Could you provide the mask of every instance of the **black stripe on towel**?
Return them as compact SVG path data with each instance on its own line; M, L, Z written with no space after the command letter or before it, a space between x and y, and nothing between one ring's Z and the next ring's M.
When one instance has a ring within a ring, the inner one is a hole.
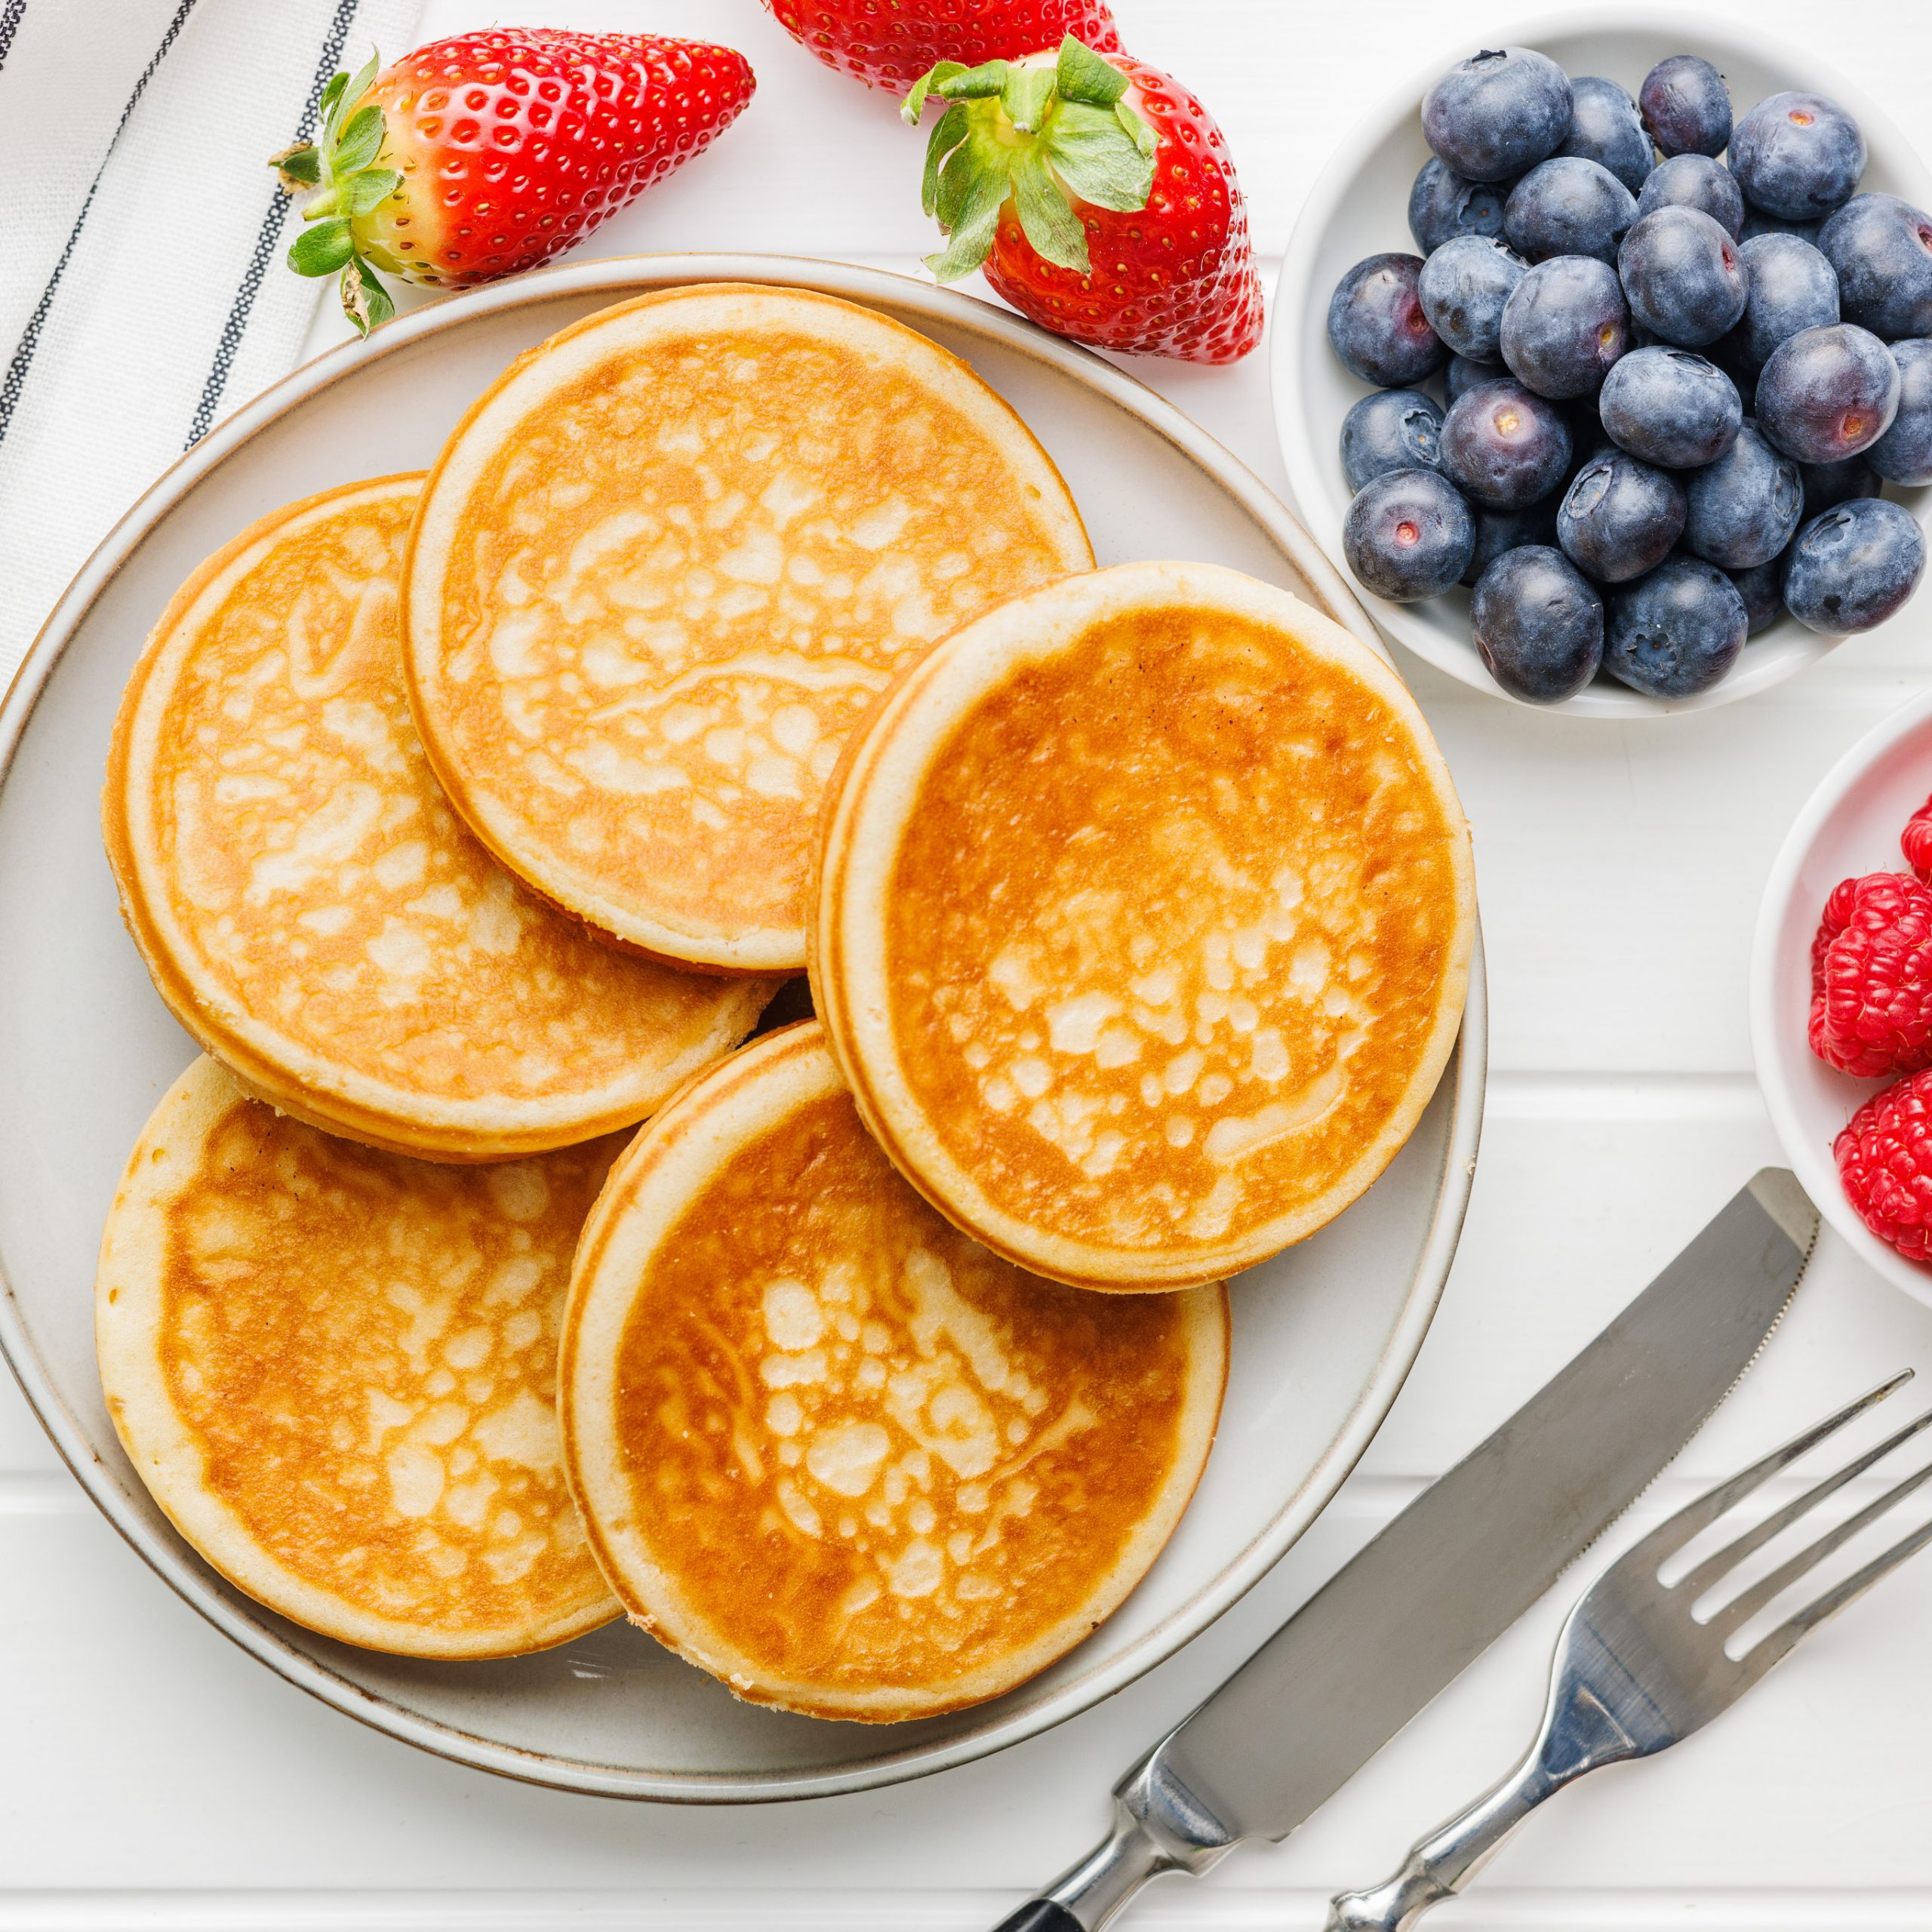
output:
M55 268L27 324L0 386L0 441L4 441L35 353L48 314L88 216L107 162L146 87L174 43L197 0L181 0L156 50L143 71L128 99Z
M26 0L6 0L4 7L0 7L0 67L3 67L26 9Z
M292 206L291 198L278 186L273 189L254 248L221 331L216 351L183 447L192 448L212 426L256 298L270 262L278 251L281 235ZM325 36L294 138L306 141L314 135L322 90L340 65L347 34L361 0L340 0Z

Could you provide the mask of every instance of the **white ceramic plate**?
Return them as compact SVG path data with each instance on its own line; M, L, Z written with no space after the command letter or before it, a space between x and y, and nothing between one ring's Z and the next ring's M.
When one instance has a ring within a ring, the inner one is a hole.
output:
M1906 870L1898 839L1906 820L1932 794L1932 694L1902 706L1854 746L1828 774L1801 811L1770 872L1757 922L1751 968L1750 1017L1755 1063L1771 1120L1792 1170L1826 1219L1878 1272L1918 1300L1932 1306L1932 1269L1916 1265L1872 1234L1844 1198L1832 1153L1832 1143L1860 1105L1890 1081L1856 1079L1832 1069L1810 1051L1807 1035L1811 984L1810 950L1827 896L1843 878L1875 872Z
M1017 1741L1095 1703L1174 1651L1251 1587L1315 1518L1374 1435L1420 1346L1452 1257L1474 1171L1485 1059L1484 986L1478 954L1457 1060L1410 1145L1368 1196L1329 1229L1236 1285L1232 1371L1219 1441L1190 1513L1146 1582L1089 1643L1005 1699L947 1718L886 1727L815 1721L737 1703L715 1682L622 1625L543 1655L503 1663L420 1663L341 1647L283 1622L227 1587L179 1540L131 1472L103 1407L91 1346L91 1285L98 1233L127 1150L157 1097L194 1051L155 998L120 924L97 826L100 779L121 685L165 598L205 554L281 502L347 480L427 464L468 402L518 352L598 306L644 289L712 278L798 283L866 303L906 321L967 358L1020 410L1069 479L1103 563L1174 555L1229 565L1298 592L1372 642L1374 629L1306 534L1248 471L1168 404L1111 365L984 303L880 272L770 257L697 256L586 263L417 312L310 365L215 430L128 515L71 588L0 709L0 1340L50 1434L95 1502L161 1576L221 1630L293 1682L395 1736L467 1763L580 1791L697 1801L740 1801L857 1789L929 1773Z
M1330 557L1346 571L1340 534L1350 499L1338 453L1340 426L1349 409L1368 390L1335 359L1327 340L1326 312L1335 285L1353 263L1378 251L1416 252L1405 220L1409 188L1430 153L1420 129L1420 101L1440 75L1475 48L1467 42L1444 50L1359 124L1335 153L1308 195L1290 243L1273 306L1271 377L1278 437L1296 508ZM1590 8L1499 27L1484 44L1531 45L1575 75L1604 75L1634 92L1657 60L1679 51L1703 54L1724 72L1739 115L1774 91L1801 87L1832 96L1860 120L1870 155L1861 189L1894 192L1921 206L1932 205L1932 173L1901 132L1859 88L1813 55L1761 32L1741 9L1733 23L1668 8ZM1834 647L1786 613L1748 645L1730 675L1706 693L1666 704L1604 678L1552 709L1592 716L1644 717L1726 704L1782 682ZM1358 592L1388 635L1451 676L1498 697L1508 697L1484 669L1470 639L1468 590L1405 605L1386 602L1358 586ZM1887 488L1924 521L1932 509L1932 491Z

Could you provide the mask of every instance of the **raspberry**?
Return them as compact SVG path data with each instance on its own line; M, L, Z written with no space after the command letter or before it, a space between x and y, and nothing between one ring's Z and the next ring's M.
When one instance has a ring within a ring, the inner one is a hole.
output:
M1897 1082L1864 1103L1837 1138L1833 1151L1846 1197L1872 1232L1910 1260L1923 1263L1932 1260L1932 1070Z
M1901 848L1910 869L1923 881L1932 882L1932 799L1929 799L1909 820L1900 836Z
M1842 882L1831 895L1813 948L1813 994L1808 1035L1814 1053L1841 1072L1863 1078L1914 1072L1932 1065L1932 888L1906 874L1877 873Z

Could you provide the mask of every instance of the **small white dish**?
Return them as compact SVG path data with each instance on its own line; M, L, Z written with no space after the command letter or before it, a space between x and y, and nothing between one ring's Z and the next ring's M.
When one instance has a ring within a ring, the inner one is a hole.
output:
M1419 105L1429 85L1478 44L1467 40L1445 48L1357 125L1310 189L1290 242L1273 306L1270 372L1278 432L1294 501L1304 523L1346 575L1340 534L1350 498L1339 455L1340 429L1348 410L1369 390L1337 361L1327 340L1326 312L1334 286L1352 264L1378 251L1416 252L1405 218L1410 186L1430 153L1420 128ZM1921 206L1932 206L1932 172L1899 129L1859 87L1807 51L1777 40L1743 17L1734 23L1672 8L1593 7L1501 26L1481 45L1532 46L1575 75L1604 75L1635 92L1652 66L1672 53L1694 52L1713 61L1725 75L1739 115L1770 94L1788 88L1807 88L1832 96L1860 120L1870 153L1860 189L1895 193ZM1628 718L1709 708L1735 701L1783 682L1835 646L1786 614L1749 643L1731 674L1704 694L1666 703L1601 678L1576 697L1549 709L1576 715ZM1409 605L1389 603L1355 583L1356 592L1386 635L1452 677L1498 697L1509 697L1486 672L1470 638L1469 591ZM1932 511L1932 491L1889 489L1923 521Z
M1857 1079L1837 1072L1814 1056L1807 1043L1813 942L1828 895L1843 878L1875 872L1907 870L1899 839L1906 820L1932 795L1932 693L1901 707L1854 746L1829 773L1798 816L1769 873L1757 922L1751 964L1749 1006L1754 1061L1771 1121L1792 1169L1826 1220L1878 1273L1916 1299L1932 1306L1932 1269L1909 1261L1866 1228L1841 1191L1832 1144L1860 1105L1891 1081Z

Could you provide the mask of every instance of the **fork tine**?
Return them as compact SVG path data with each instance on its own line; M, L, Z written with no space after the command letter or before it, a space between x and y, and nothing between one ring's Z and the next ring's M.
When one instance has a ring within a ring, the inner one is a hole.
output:
M1914 1371L1909 1367L1870 1390L1734 1477L1685 1506L1633 1547L1621 1561L1640 1564L1653 1560L1660 1562L1680 1549L1769 1478L1859 1415L1913 1378Z
M1882 1441L1816 1483L1812 1487L1762 1522L1723 1546L1672 1586L1686 1591L1693 1601L1813 1508L1906 1442L1932 1425L1932 1410L1929 1410Z
M1767 1634L1741 1660L1755 1674L1768 1668L1789 1651L1801 1637L1841 1611L1909 1557L1932 1543L1932 1521L1914 1531L1823 1595Z
M1932 1464L1906 1475L1878 1498L1804 1548L1724 1607L1713 1621L1720 1623L1728 1635L1734 1632L1792 1583L1878 1519L1905 1497L1932 1478Z

